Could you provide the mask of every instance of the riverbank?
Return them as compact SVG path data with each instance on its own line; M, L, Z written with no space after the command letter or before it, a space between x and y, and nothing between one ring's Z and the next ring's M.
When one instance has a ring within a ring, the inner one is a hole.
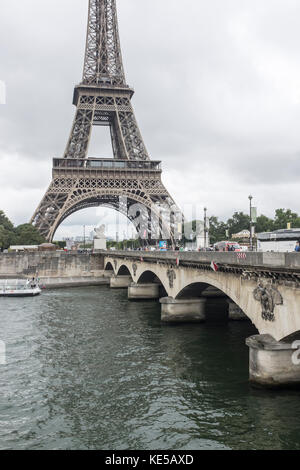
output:
M12 253L0 253L0 279L26 279L34 277L41 279L41 284L48 288L79 287L105 285L109 285L109 274L105 273L104 268L104 258L103 254L83 253L85 254L72 253L58 252L34 252Z
M110 278L106 276L91 277L85 276L87 277L39 277L40 285L46 288L50 288L54 289L58 288L75 287L84 287L95 286L110 285ZM7 279L29 279L25 276L4 276L0 275L0 280Z

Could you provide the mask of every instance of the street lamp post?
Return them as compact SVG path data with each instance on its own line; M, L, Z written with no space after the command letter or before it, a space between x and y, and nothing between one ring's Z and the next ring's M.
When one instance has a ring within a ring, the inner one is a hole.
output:
M253 227L252 220L252 202L253 196L251 195L249 195L250 207L250 251L253 251L253 234L252 225Z
M208 208L204 207L204 249L208 248L207 247L207 209Z

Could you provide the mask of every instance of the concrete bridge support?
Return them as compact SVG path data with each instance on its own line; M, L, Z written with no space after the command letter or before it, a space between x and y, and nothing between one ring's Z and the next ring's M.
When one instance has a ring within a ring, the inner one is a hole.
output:
M115 276L115 275L110 278L110 287L116 289L128 288L132 282L132 280L131 276L127 275L123 275Z
M222 314L227 315L226 302L229 298L229 320L244 320L248 318L258 330L259 335L248 339L247 343L250 349L250 379L252 383L272 387L300 386L300 347L298 352L291 340L285 339L297 337L300 332L300 316L298 311L300 302L300 256L295 253L244 253L210 253L206 252L192 253L169 252L165 253L157 252L138 253L126 252L103 253L104 261L101 265L111 274L119 275L111 280L111 286L117 288L128 288L134 280L138 285L133 284L128 295L137 299L158 298L157 287L150 284L158 283L161 297L161 318L163 322L175 323L186 322L200 322L218 315L218 319L222 319ZM66 269L73 258L65 257ZM211 261L219 267L217 271L211 269ZM92 265L85 270L95 270Z
M163 322L172 323L197 322L197 323L205 321L205 309L206 299L202 298L186 299L175 299L171 297L166 297L161 299L160 298L161 308L161 319Z
M152 299L155 300L159 299L160 295L160 285L156 283L151 283L141 284L131 283L129 287L128 288L128 299L131 300L148 300Z
M246 315L232 300L228 299L227 302L229 306L228 313L228 319L232 321L250 321L250 320Z
M247 339L246 343L249 347L249 370L250 382L254 385L272 388L300 388L300 350L296 350L300 345L300 341L296 342L291 342L277 341L271 336L267 334L263 335L256 335Z

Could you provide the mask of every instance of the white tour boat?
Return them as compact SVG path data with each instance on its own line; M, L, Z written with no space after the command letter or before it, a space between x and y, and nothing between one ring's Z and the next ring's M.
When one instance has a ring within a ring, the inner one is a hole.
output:
M38 282L35 278L30 280L20 279L16 279L0 280L0 297L30 297L39 295L42 292Z

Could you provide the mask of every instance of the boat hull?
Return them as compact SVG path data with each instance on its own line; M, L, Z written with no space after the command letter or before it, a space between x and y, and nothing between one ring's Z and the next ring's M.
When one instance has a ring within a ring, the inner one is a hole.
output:
M33 297L37 296L41 294L41 290L39 289L32 289L34 290L16 291L0 291L0 297L16 297L14 298L21 297Z

